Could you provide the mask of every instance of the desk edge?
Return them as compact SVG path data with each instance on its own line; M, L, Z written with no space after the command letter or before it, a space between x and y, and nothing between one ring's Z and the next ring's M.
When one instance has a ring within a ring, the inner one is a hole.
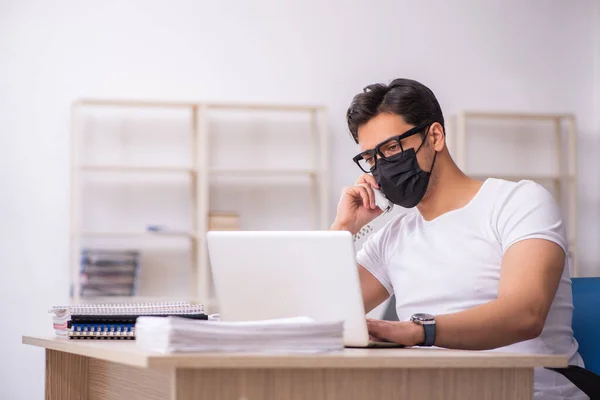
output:
M446 356L442 355L428 356L427 352L433 350L402 349L403 357L387 356L384 349L349 351L345 354L325 354L321 356L305 355L238 354L191 354L179 353L163 355L136 351L123 351L119 348L112 349L78 346L69 339L57 339L28 336L22 336L22 343L29 345L137 367L153 368L239 369L308 369L312 368L327 369L398 369L453 368L506 368L567 367L569 358L565 355L526 355L496 352L490 353L478 352L469 357ZM373 353L382 353L374 358Z
M100 348L84 348L72 346L71 339L58 340L54 339L36 337L24 335L22 338L22 344L58 351L69 353L97 359L113 362L125 365L147 368L149 366L148 361L148 356L144 354L137 354L133 352L121 352L117 350L111 351Z

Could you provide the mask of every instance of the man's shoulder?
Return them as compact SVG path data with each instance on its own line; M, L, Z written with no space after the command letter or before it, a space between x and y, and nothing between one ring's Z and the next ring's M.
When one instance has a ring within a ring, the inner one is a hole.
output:
M492 178L488 178L489 187L488 194L494 198L497 203L516 202L521 202L525 201L532 202L543 200L544 201L552 197L551 193L542 185L534 181L530 180L510 181L502 179Z
M515 182L497 179L493 179L490 186L492 189L487 193L490 195L489 200L492 224L497 230L509 225L514 226L520 225L524 226L537 224L542 220L551 223L555 223L561 220L561 213L560 208L553 195L545 187L538 183L530 180L523 180Z

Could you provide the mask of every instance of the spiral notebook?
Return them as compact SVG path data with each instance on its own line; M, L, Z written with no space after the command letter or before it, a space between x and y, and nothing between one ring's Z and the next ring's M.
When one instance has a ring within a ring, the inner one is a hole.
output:
M66 336L71 339L135 339L135 324L138 316L149 316L160 317L177 316L190 319L205 320L209 318L204 312L204 305L186 302L153 302L151 303L127 303L105 304L89 304L65 306L53 306L49 311L53 316L53 326L56 334L60 336Z

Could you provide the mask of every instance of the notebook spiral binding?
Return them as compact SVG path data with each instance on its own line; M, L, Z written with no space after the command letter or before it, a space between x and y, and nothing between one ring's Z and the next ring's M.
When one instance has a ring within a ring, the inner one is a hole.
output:
M106 325L87 324L75 326L68 332L68 337L74 339L128 339L132 340L135 339L135 325L131 324L116 325Z
M64 306L54 306L48 311L56 315L67 313L71 315L148 315L171 314L177 314L181 315L205 313L203 305L186 302L153 302L151 303L120 303L98 304L87 304Z

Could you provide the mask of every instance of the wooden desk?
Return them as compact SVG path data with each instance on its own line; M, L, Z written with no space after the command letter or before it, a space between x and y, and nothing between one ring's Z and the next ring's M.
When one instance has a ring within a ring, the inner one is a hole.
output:
M147 400L286 400L290 399L323 400L443 399L447 400L494 399L533 399L533 367L567 367L567 357L458 351L435 349L347 349L342 352L317 355L219 354L177 354L165 355L150 353L137 348L134 342L106 341L87 341L25 336L22 343L46 348L46 400L112 399Z

